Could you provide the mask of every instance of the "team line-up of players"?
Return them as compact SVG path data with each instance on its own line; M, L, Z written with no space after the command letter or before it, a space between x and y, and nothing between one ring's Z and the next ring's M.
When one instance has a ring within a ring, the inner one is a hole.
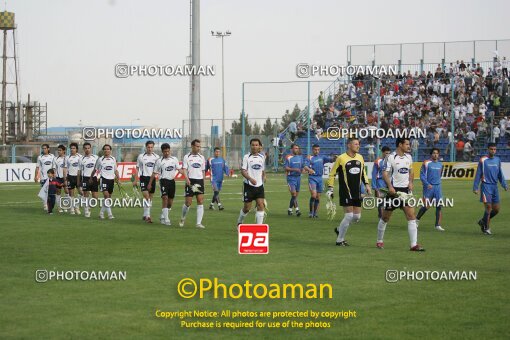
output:
M286 178L291 196L287 215L302 216L297 203L302 173L308 173L310 195L309 208L309 218L318 218L320 196L323 191L323 178L324 164L334 162L327 181L329 199L333 199L335 176L339 181L339 199L345 213L340 225L333 230L337 235L336 246L348 246L345 236L350 225L360 220L362 202L364 194L370 195L373 188L377 197L404 197L412 194L414 177L409 138L397 138L395 151L391 153L388 147L382 147L382 156L374 162L371 187L366 174L364 160L359 151L361 142L356 138L349 138L347 144L347 151L335 159L320 155L320 146L313 145L312 154L306 157L302 156L298 144L291 145L291 153L285 157ZM154 153L154 142L148 140L145 153L139 155L137 161L137 175L132 185L137 186L139 181L143 198L151 202L156 188L156 178L159 178L162 201L161 224L171 225L169 214L175 195L175 177L179 172L185 179L185 197L179 226L183 226L193 198L196 197L197 207L196 228L205 228L202 224L204 212L205 172L210 169L213 195L209 208L213 210L216 203L219 210L224 209L219 196L222 186L224 175L229 175L229 170L218 148L214 148L214 156L206 160L200 153L200 140L192 140L190 152L184 156L182 166L177 158L171 155L169 143L161 145L162 157ZM91 143L83 143L83 155L78 154L78 145L73 142L70 146L70 155L66 157L66 147L59 144L57 157L51 154L48 144L43 144L37 163L35 180L48 187L44 209L50 213L60 201L62 187L71 198L77 188L84 197L97 198L100 190L106 199L111 198L118 176L116 159L111 155L111 145L103 145L103 156L92 155ZM491 235L490 220L500 211L498 182L508 191L494 143L488 144L488 154L480 159L473 186L473 192L480 195L480 200L485 206L484 215L478 222L483 234ZM244 205L239 214L238 224L242 223L251 208L252 202L256 202L256 223L263 224L265 203L264 184L266 179L265 168L265 157L260 151L263 143L255 138L250 141L250 152L243 157L241 171L244 178L243 195ZM416 216L413 206L408 205L405 199L389 199L378 206L377 247L382 249L385 229L393 211L400 207L407 217L411 251L424 251L417 241L417 229L419 220L431 205L422 206ZM419 175L423 185L423 197L427 200L442 200L441 178L442 166L438 149L432 148L430 159L424 161ZM442 208L440 204L436 208L435 230L441 231ZM99 218L114 218L110 207L101 207ZM151 204L143 206L143 220L152 224L150 214ZM90 217L90 208L85 204L84 217ZM79 207L71 207L71 214L80 214Z

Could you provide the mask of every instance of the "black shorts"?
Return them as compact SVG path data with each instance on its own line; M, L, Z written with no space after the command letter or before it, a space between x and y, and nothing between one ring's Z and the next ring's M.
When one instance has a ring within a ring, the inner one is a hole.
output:
M75 189L77 186L77 176L68 175L67 178L67 188L70 189Z
M340 196L340 206L344 206L342 207L348 206L361 207L362 205L362 199L355 199L347 197L344 197Z
M161 197L166 196L170 199L173 199L175 196L175 180L163 179L161 179L160 182Z
M185 197L192 197L195 195L204 194L205 192L204 179L190 179L190 186L186 185L185 188ZM195 192L191 189L194 185L198 190Z
M92 184L89 183L90 177L82 177L82 181L81 186L83 191L98 192L98 181L96 176L93 176L92 179Z
M150 176L140 176L140 187L142 192L145 191L149 191L149 193L155 193L155 188L156 186L154 181L150 191L147 188L150 180Z
M253 200L260 199L264 199L265 197L264 190L264 186L262 185L258 187L255 187L250 185L246 183L244 183L243 192L243 201L246 202L252 202Z
M397 198L394 198L386 196L384 199L383 206L385 210L392 211L399 208L402 208L409 205L407 203ZM396 187L394 188L396 192L403 192L407 194L409 193L409 188L398 188Z
M114 189L114 179L106 179L102 177L100 179L100 188L101 192L109 191L107 192L110 194L112 194Z

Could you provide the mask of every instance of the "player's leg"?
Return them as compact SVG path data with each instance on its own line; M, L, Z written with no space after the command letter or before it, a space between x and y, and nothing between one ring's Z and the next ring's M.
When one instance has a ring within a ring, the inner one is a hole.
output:
M337 235L336 245L339 246L348 246L347 242L345 242L345 236L348 229L353 219L353 206L343 206L344 214L344 216L340 223L340 224L336 229L335 227L335 232Z
M320 198L321 192L317 191L316 196L314 203L314 210L313 217L315 218L319 218L318 213L320 202Z
M262 198L258 197L256 200L256 209L257 207L256 214L256 224L262 224L264 221L264 198Z
M438 231L444 231L444 228L441 226L442 222L442 208L443 202L442 204L443 199L441 186L439 184L438 186L434 186L434 203L436 211L435 222L435 229Z
M194 184L190 182L190 185L185 184L185 198L184 203L182 207L181 218L179 225L180 227L184 227L184 223L190 206L192 203L192 199L194 195L191 186Z
M219 210L224 210L224 206L222 204L219 196L222 189L222 181L218 181L216 184L217 191L216 196L216 201Z
M47 209L49 214L53 214L53 210L55 206L55 195L51 194L52 195L48 194L47 199Z
M424 251L424 249L417 243L418 239L418 234L416 221L416 217L414 207L408 206L403 206L402 208L406 216L406 218L408 222L408 231L410 242L410 250L415 251Z
M287 177L287 182L289 190L290 196L291 194L288 211L288 215L291 216L293 213L293 209L295 205L296 195L296 190L295 181L291 178L293 177Z
M55 195L56 205L58 207L58 211L59 213L63 213L64 211L62 208L60 203L61 199L61 189L57 187Z
M296 213L296 216L301 216L301 213L298 204L298 197L300 189L300 183L301 179L299 176L296 182L295 189L296 192L295 193L294 205Z
M430 203L433 196L433 188L429 189L428 187L424 185L423 188L423 196L422 201L423 199L424 204L420 209L416 217L417 222L418 224L423 215L427 212L430 207Z
M204 198L204 194L200 193L196 195L197 207L196 226L197 228L201 228L202 229L206 227L202 225L202 221L204 213L204 208L203 204Z
M214 182L211 178L211 184L213 191L213 196L211 201L209 207L210 210L214 210L214 203L217 203L218 189L217 191L215 180Z
M150 195L149 191L147 187L148 185L148 181L147 181L145 176L141 177L140 178L140 188L142 195L143 198L145 202L150 202ZM150 217L150 205L146 204L143 204L143 215L142 220L144 221L148 221L149 223Z
M238 225L243 223L246 216L249 212L251 208L252 205L253 197L252 187L245 183L243 185L243 200L244 204L242 210L241 208L240 213L237 221Z
M387 224L389 221L391 217L393 210L391 207L385 207L383 208L381 217L378 222L377 231L377 238L376 247L380 249L384 249L384 235Z
M108 188L107 190L108 198L112 199L112 195L114 190L114 180L109 180L108 183ZM111 206L111 204L109 205L107 205L106 210L107 214L109 219L113 219L114 217L112 213ZM109 199L110 203L111 203L111 199L110 201Z
M316 199L317 196L316 187L315 183L313 182L309 179L309 189L310 193L309 208L309 218L312 218L314 215L314 203Z
M491 216L493 209L493 198L495 197L493 187L494 186L483 184L482 183L480 193L480 201L484 203L484 213L482 218L478 222L481 228L482 233L489 235L491 234L490 229L490 222ZM496 189L497 191L497 186Z

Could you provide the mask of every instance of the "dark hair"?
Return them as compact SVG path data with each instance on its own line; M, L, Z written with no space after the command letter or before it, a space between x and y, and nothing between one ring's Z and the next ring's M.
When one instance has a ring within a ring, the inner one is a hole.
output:
M201 143L199 139L194 139L191 143L192 146L194 146L198 143Z
M103 152L107 146L108 148L109 146L110 150L112 149L111 145L107 144L104 144L102 148Z
M87 142L86 141L83 145L83 149L85 146L90 146L91 148L91 143Z
M251 146L252 142L257 141L261 147L262 145L261 140L258 138L253 138L251 139L249 144L250 144Z
M161 145L161 149L162 151L170 149L170 145L168 143L164 143Z
M317 144L313 144L312 147L313 148L319 147L321 146Z
M146 141L145 146L146 147L151 144L154 145L155 144L154 141L150 140L148 141Z
M214 151L220 150L220 148L218 147L216 147L215 146Z
M295 147L296 145L299 149L300 146L298 144L294 143L292 143L290 147L291 149Z
M387 146L383 146L381 150L382 152L391 151L391 149Z
M432 148L430 152L431 156L433 152L436 151L439 153L440 153L440 150L437 148Z
M53 170L52 168L48 170L47 173L48 174L54 174L55 173L54 168Z
M44 148L42 147L47 147L49 149L50 148L49 144L45 143L44 144L43 143L41 147Z
M496 147L497 145L498 144L494 143L490 142L492 143L488 143L488 148L492 147Z
M72 148L74 146L77 150L78 148L78 144L74 142L72 143L71 143L69 147Z
M62 144L58 145L57 149L61 149L65 151L66 149L67 148L63 145Z
M397 147L401 144L405 143L406 140L409 141L411 140L408 138L397 138L396 141L396 147Z
M359 138L355 137L349 137L347 141L347 144L351 144L350 143L356 140L359 141Z

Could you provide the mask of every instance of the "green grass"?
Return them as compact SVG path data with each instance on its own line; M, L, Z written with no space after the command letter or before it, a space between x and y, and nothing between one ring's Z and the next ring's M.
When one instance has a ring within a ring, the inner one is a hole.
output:
M2 260L0 288L0 338L31 338L249 338L345 338L387 339L419 337L430 338L506 338L510 299L508 288L510 264L509 195L501 190L502 211L492 222L493 237L483 236L476 223L482 213L482 206L471 192L471 181L446 181L443 189L444 195L455 199L455 207L444 211L444 234L433 230L434 212L430 211L423 217L419 230L419 241L428 251L414 254L408 250L407 226L403 213L396 211L386 230L384 251L375 248L377 215L375 210L363 210L361 222L351 227L347 235L351 248L336 247L333 230L342 216L340 208L334 221L327 220L323 201L320 220L311 220L306 217L286 216L289 197L283 175L270 176L266 185L266 196L269 203L270 255L237 255L236 220L242 203L240 199L241 179L227 179L221 196L226 209L222 211L205 210L206 231L194 228L195 209L191 209L185 229L177 226L183 198L177 198L170 216L174 226L166 227L156 223L149 225L141 222L141 209L114 209L115 220L98 220L96 210L90 220L80 216L44 214L36 194L39 188L34 184L0 186L0 256ZM154 314L157 309L168 311L189 310L226 310L253 311L308 310L328 311L357 310L358 318L332 321L330 329L182 329L178 320L157 319ZM263 300L198 298L184 299L178 296L175 286L184 277L218 279L225 284L250 282L257 283L330 283L333 287L333 299L302 300L298 299ZM59 270L127 270L127 281L110 282L54 281L36 284L33 273L38 269ZM413 281L390 284L384 281L387 269L412 270L477 270L478 281ZM306 213L309 194L303 190L298 201ZM155 201L152 216L158 217L160 198ZM416 182L416 195L421 193L420 184ZM246 222L254 222L254 216L251 212ZM183 184L178 182L178 194L182 192ZM307 188L305 177L301 187ZM208 186L207 204L211 192Z

